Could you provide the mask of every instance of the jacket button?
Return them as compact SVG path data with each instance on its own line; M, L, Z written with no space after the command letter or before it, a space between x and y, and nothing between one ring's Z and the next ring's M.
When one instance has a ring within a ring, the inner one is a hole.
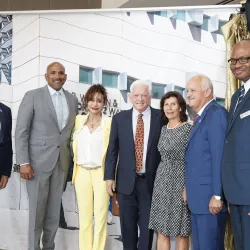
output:
M60 148L60 146L57 146L57 148Z

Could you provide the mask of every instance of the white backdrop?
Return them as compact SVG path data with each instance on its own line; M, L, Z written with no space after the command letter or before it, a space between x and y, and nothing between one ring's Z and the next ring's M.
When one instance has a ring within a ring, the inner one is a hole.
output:
M15 126L19 105L26 91L46 85L44 77L45 70L48 64L54 61L59 61L65 65L68 79L64 87L79 98L79 112L81 108L81 99L91 83L112 84L108 86L109 102L107 109L107 114L111 115L131 106L127 99L128 93L127 89L131 79L144 79L152 81L155 97L152 101L152 106L159 108L159 97L167 90L178 90L185 96L184 88L187 79L197 72L205 74L211 78L214 84L215 96L218 102L223 103L226 86L226 66L225 43L219 27L228 21L230 14L236 12L235 8L225 9L171 10L156 12L135 11L131 12L108 12L59 14L22 14L14 15L3 23L7 16L0 16L1 32L7 38L2 40L0 45L1 63L8 61L7 65L12 67L11 74L11 84L9 84L6 73L1 69L0 101L11 107L13 118L13 139L15 135ZM13 250L22 249L27 249L28 211L28 202L25 181L21 180L18 173L13 173L6 190L0 191L0 248ZM73 186L69 183L63 197L64 207L67 221L70 226L78 226L77 208ZM78 249L78 231L72 231L59 229L56 240L56 249L71 250ZM109 233L107 245L107 250L122 250L120 240L119 217L113 217L111 221L115 224L109 226ZM3 53L5 48L10 48L8 57ZM13 140L14 162L15 162L15 145Z

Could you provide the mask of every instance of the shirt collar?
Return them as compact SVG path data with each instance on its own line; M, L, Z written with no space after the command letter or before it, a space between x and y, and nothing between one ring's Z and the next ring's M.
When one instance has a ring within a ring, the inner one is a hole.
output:
M247 82L243 83L244 85L245 91L245 95L247 92L250 88L250 78Z
M49 90L51 96L52 96L56 93L58 92L59 93L62 95L63 95L63 88L62 88L58 91L57 91L48 85L46 86L48 86L48 90Z
M213 101L215 99L213 99L211 100L203 106L199 112L197 113L200 117L201 116L203 112L207 105Z
M149 105L146 110L142 112L143 113L137 112L139 111L134 108L133 109L133 115L134 117L138 117L139 114L143 114L143 116L147 116L150 115L151 111L151 110Z

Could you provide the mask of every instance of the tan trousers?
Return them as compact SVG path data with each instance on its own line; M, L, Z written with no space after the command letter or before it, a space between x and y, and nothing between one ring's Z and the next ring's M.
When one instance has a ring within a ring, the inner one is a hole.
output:
M78 205L79 215L79 250L104 250L106 242L107 234L107 223L109 200L110 198L106 190L106 184L103 180L104 173L102 167L97 169L89 170L76 166L77 168L75 183L75 187ZM93 214L94 212L94 234L93 231L93 227L92 222Z

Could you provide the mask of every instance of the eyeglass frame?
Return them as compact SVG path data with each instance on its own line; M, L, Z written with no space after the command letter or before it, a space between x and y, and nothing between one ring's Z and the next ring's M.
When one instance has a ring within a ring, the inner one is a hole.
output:
M236 65L238 61L240 64L247 64L250 59L250 55L249 57L245 57L235 58L230 58L228 61L229 64L232 65ZM245 60L245 62L240 62L240 60ZM236 63L232 63L232 60L236 61L234 62Z

